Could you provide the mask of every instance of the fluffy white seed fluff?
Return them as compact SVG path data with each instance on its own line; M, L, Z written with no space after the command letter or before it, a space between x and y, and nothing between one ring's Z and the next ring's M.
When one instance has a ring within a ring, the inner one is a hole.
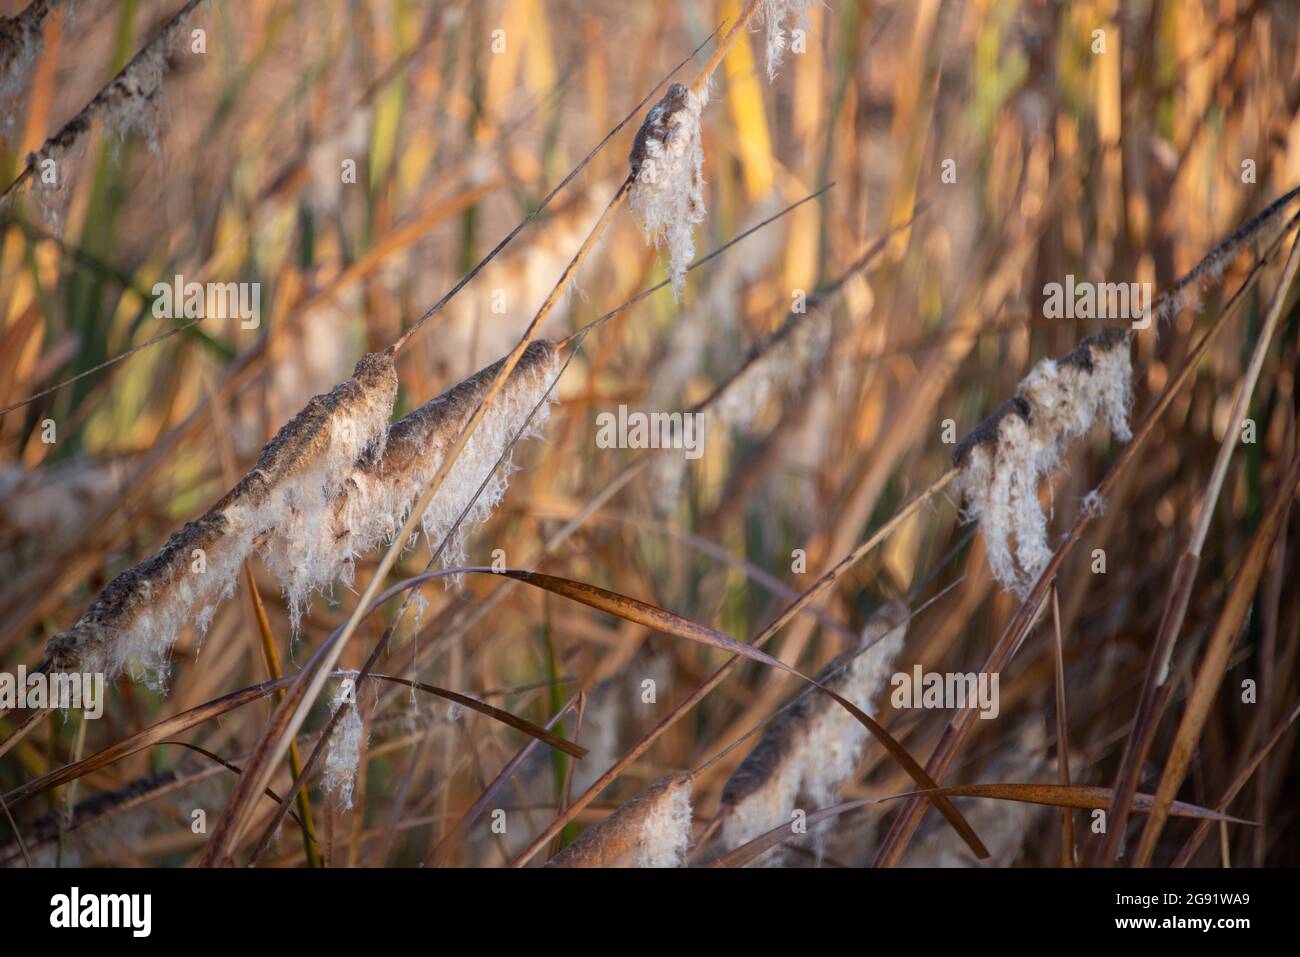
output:
M681 498L689 463L682 449L664 449L656 453L648 468L647 479L655 509L660 515L669 515L674 512Z
M811 811L834 803L840 788L851 778L862 756L868 733L851 715L823 693L811 688L774 723L724 786L720 813L724 814L721 836L724 847L731 850L778 826L790 822L796 807ZM841 694L870 715L875 715L875 700L885 686L906 635L907 608L895 602L883 607L865 627L860 645L830 662L816 680ZM770 851L758 860L775 862L780 856Z
M819 366L829 349L832 327L829 314L822 309L800 318L786 330L777 333L752 357L712 404L712 410L726 428L743 432L750 432L757 417L773 394L781 392L793 392L801 387L812 370Z
M101 118L105 126L112 134L121 139L133 132L140 134L155 154L160 150L157 128L158 124L159 97L163 76L167 68L167 47L165 38L162 42L148 45L105 90Z
M968 504L967 517L980 521L991 571L1003 587L1023 597L1037 580L1053 554L1047 538L1047 519L1039 502L1039 484L1055 472L1071 442L1087 434L1094 424L1101 421L1119 442L1131 439L1128 421L1132 400L1132 371L1127 334L1116 332L1088 338L1061 360L1043 359L1021 383L1015 396L973 432L958 448L956 459L962 470L958 483Z
M746 238L743 255L723 258L710 271L708 282L672 325L667 336L664 355L656 365L650 386L651 406L669 409L679 402L694 376L711 360L725 368L735 360L735 340L740 335L741 305L746 288L768 276L773 262L784 249L786 236L784 219L779 219ZM783 204L779 193L774 192L755 204L741 223L741 231L752 229L775 215Z
M346 672L334 693L331 704L332 712L342 708L343 712L329 740L322 782L322 787L340 809L347 810L352 808L356 778L364 745L364 724L356 700L355 678L358 672Z
M659 246L667 245L670 259L669 272L675 296L680 297L686 269L694 257L693 228L705 219L701 113L708 100L707 91L698 94L681 84L672 84L662 99L651 108L634 142L630 163L635 180L630 194L630 208L639 220L647 239Z
M341 472L345 477L328 502L288 523L281 523L265 549L268 566L284 586L295 628L313 593L330 587L336 580L351 584L355 560L394 538L440 467L447 451L483 397L501 365L498 361L392 425L381 455L367 457ZM537 406L523 437L537 435L548 417L552 383L560 367L559 353L550 342L532 343L485 414L421 519L420 527L430 548L438 547L485 480L489 480L443 552L441 562L447 567L463 564L465 537L494 511L507 489L511 467L510 457L497 469L502 454Z
M0 99L10 96L19 90L25 83L32 64L41 54L44 48L43 22L54 5L53 0L32 0L25 8L13 17L0 17Z
M793 760L782 763L769 775L762 789L739 801L729 809L722 830L722 843L729 851L778 826L791 821L793 811L797 804L803 770L801 761ZM782 859L774 848L759 858L760 862L772 864Z
M185 626L192 624L200 635L206 631L219 604L233 593L242 564L259 538L284 528L309 528L337 492L337 488L359 456L379 454L396 394L397 381L391 355L379 352L362 358L353 377L325 395L315 397L264 448L254 468L205 515L181 528L154 556L114 578L76 624L50 641L48 656L63 668L104 673L110 680L125 670L161 688L169 652Z
M679 867L684 864L689 843L692 818L690 782L686 782L679 786L667 789L661 800L653 803L648 809L642 825L642 835L633 852L632 862L634 867L657 868Z
M692 778L688 773L678 772L664 777L636 798L622 806L605 820L584 832L576 841L547 864L553 867L631 867L664 868L684 866L689 845L692 816L691 802Z
M766 69L769 81L774 81L788 45L786 30L786 22L789 17L795 28L807 30L810 24L807 11L816 0L763 0L760 15L766 30Z
M1095 517L1104 514L1106 505L1105 500L1095 488L1087 494L1083 499L1080 506L1082 510L1091 516Z

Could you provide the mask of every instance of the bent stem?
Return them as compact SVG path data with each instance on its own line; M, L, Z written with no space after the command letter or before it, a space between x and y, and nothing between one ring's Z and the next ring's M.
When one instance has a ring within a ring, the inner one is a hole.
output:
M1300 474L1300 455L1298 451L1282 478L1256 531L1233 582L1232 589L1222 610L1191 690L1155 795L1154 801L1133 862L1134 867L1148 867L1178 791L1184 779L1218 691L1226 675L1231 655L1243 631L1246 618L1275 540L1287 518Z
M1267 251L1257 259L1247 276L1223 307L1217 319L1190 351L1178 373L1166 386L1159 398L1133 432L1133 438L1122 450L1096 489L1101 498L1106 498L1153 432L1160 418L1196 371L1202 359L1276 250L1280 242L1300 221L1298 214L1289 220ZM1081 509L1068 532L993 649L981 670L992 673L1004 670L1027 636L1045 605L1048 587L1093 517L1093 510ZM872 866L896 866L922 819L925 809L919 798L911 798L899 813L877 852ZM965 708L950 719L926 766L927 772L940 781L973 728L977 711Z
M742 659L740 655L734 655L681 702L629 751L577 798L511 863L512 867L523 867L611 783L616 779L664 733L722 682L738 665ZM953 467L922 492L865 541L824 574L794 602L789 606L750 643L753 647L760 648L805 607L816 599L868 553L886 539L920 507L941 491L957 477L959 471Z
M1159 693L1167 681L1172 657L1188 607L1204 544L1233 451L1237 445L1240 427L1282 313L1285 300L1300 261L1300 234L1296 236L1282 276L1274 292L1266 318L1245 376L1238 391L1208 485L1202 497L1193 534L1182 557L1177 564L1139 698L1138 708L1117 776L1108 832L1099 852L1098 864L1111 867L1117 860L1126 828L1132 795L1136 790L1139 771L1146 759L1167 698Z
M265 663L271 680L276 681L284 676L267 614L249 564L245 561L244 572L258 628ZM314 827L311 805L307 789L304 785L296 790L295 800L303 838L304 850L309 867L323 867ZM302 764L297 742L295 738L289 745L289 766L295 780L301 772ZM283 689L277 689L274 693L274 699L278 703L284 699Z

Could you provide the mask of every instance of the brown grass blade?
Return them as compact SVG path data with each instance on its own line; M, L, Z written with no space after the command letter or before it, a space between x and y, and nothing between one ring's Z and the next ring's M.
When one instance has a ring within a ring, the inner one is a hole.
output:
M425 867L438 867L445 863L453 848L488 806L492 799L510 778L536 746L538 740L534 739L526 743L502 769L467 810L431 851L424 861ZM548 729L558 723L578 702L580 695L574 695L548 722Z
M1297 235L1272 298L1246 373L1239 387L1209 481L1199 503L1196 524L1188 544L1175 569L1156 641L1153 647L1132 731L1126 747L1116 785L1116 804L1106 838L1100 851L1100 862L1107 866L1114 864L1126 832L1127 816L1125 796L1136 789L1139 770L1145 762L1163 710L1156 707L1158 687L1165 683L1200 565L1201 552L1210 528L1232 455L1239 443L1240 424L1247 411L1266 355L1281 317L1287 296L1300 262L1300 235Z
M176 740L167 740L158 743L176 745L202 755L221 766L237 775L242 774L242 769L214 752L192 743ZM313 833L295 811L288 810L288 814L303 831L304 836L309 836L312 843L316 843L316 839ZM285 800L272 789L268 787L263 793L280 804L285 804Z
M13 804L76 779L197 726L249 703L260 699L289 684L294 678L286 678L252 686L207 702L154 724L82 760L55 770L17 787L5 795L5 801Z
M900 743L879 724L857 706L841 695L757 648L648 603L589 584L523 570L508 570L501 573L520 581L584 604L597 610L673 635L702 643L786 672L799 678L832 698L876 738L913 779L924 788L934 788L925 772ZM988 857L988 851L963 817L942 795L937 795L934 804L978 857Z
M1239 637L1274 541L1289 512L1300 473L1300 456L1298 452L1279 484L1255 533L1209 643L1190 694L1156 793L1156 801L1141 838L1132 864L1141 867L1149 865L1176 793L1183 782L1215 697L1224 678L1229 659Z
M249 563L244 563L244 576L260 638L265 663L271 680L281 679L283 673L270 623ZM305 856L310 867L322 867L319 850L319 842L316 837L310 799L306 788L299 788L294 798L298 812L295 818L302 832ZM297 777L301 770L301 758L296 740L289 749L289 767L293 776ZM283 697L283 692L276 692L276 701Z
M1055 642L1054 646L1057 752L1059 783L1063 786L1070 786L1068 716L1065 688L1063 642L1061 630L1061 619L1057 587L1053 585L1051 594ZM1074 842L1073 817L1069 810L1063 810L1061 818L1061 835L1060 862L1062 867L1074 867Z
M1217 804L1217 810L1223 812L1250 779L1263 761L1300 716L1300 701L1298 701L1246 764ZM1173 862L1172 867L1187 867L1209 832L1210 822L1203 822L1197 828Z
M1110 788L1073 785L1003 783L991 783L937 789L940 793L952 797L973 797L1074 809L1104 809L1110 806L1112 793ZM710 866L726 868L743 867L757 859L769 850L794 836L789 824L782 824L715 860ZM810 826L865 806L900 799L912 795L896 795L891 797L860 799L806 813L806 825ZM1253 825L1247 821L1184 802L1175 802L1170 812L1175 816L1198 819L1208 822L1220 822ZM1131 807L1133 813L1144 813L1150 810L1154 799L1151 794L1135 794Z
M941 793L956 797L976 797L1075 809L1094 810L1108 807L1113 793L1112 789L1099 786L1021 783L989 783L941 788ZM1175 816L1254 826L1253 822L1184 802L1174 802L1170 810ZM1134 813L1148 813L1154 805L1155 797L1149 794L1134 794L1130 807Z
M487 704L477 699L435 686L395 676L373 673L369 677L410 687L451 701L504 724L556 749L579 759L587 756L588 750L542 727L506 711Z

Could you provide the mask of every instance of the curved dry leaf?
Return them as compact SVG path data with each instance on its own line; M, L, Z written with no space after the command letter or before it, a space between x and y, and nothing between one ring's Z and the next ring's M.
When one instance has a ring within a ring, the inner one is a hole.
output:
M858 707L837 693L759 649L717 631L645 602L589 584L530 571L509 569L496 572L626 620L638 623L662 632L706 644L790 673L828 695L863 725L922 788L937 792L937 786L926 772L886 730ZM927 796L979 858L988 857L988 851L973 830L953 805L939 792Z
M156 723L84 759L57 769L13 789L4 796L5 803L12 805L31 796L42 793L83 776L237 708L266 696L290 684L295 678L291 676L246 688L207 702Z
M403 685L440 697L498 721L524 733L554 748L579 759L583 758L589 753L587 749L527 720L474 698L439 687L399 677L373 673L369 677Z
M1108 787L1075 785L1023 783L989 783L941 788L936 791L948 796L984 798L1088 810L1108 810L1114 790ZM1173 802L1177 809L1175 816L1255 826L1253 822L1184 802ZM1152 808L1154 795L1139 793L1134 795L1131 807L1131 813L1146 813ZM919 795L925 791L912 792Z
M1043 784L991 783L935 789L935 792L951 797L977 797L1059 807L1106 810L1110 807L1111 788L1074 785ZM766 832L714 861L710 867L744 867L772 848L795 836L789 824L785 823ZM918 791L884 798L859 799L808 812L804 821L808 827L864 806L927 793ZM1184 802L1174 802L1173 814L1180 817L1254 825L1247 821ZM1131 809L1136 813L1150 811L1154 796L1147 794L1136 794Z

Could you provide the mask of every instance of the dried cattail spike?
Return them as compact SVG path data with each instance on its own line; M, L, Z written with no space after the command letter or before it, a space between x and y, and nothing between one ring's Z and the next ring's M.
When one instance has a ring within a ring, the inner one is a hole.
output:
M111 680L131 663L135 674L161 686L167 654L187 623L205 632L219 603L232 594L240 567L259 537L274 529L310 522L337 493L337 486L359 456L376 454L382 447L398 384L391 353L368 354L358 363L353 377L326 394L314 397L263 449L254 468L201 518L184 526L151 558L114 578L73 627L50 640L46 655L57 667L105 673Z
M851 777L859 762L867 734L860 723L828 697L811 688L775 721L724 786L719 813L723 815L722 842L730 850L789 820L800 799L807 800L806 811L832 804L840 787ZM885 684L906 636L907 608L899 603L889 603L876 612L865 628L859 644L833 660L815 677L818 682L846 697L869 714L875 714L874 701Z
M702 173L703 157L700 135L701 113L708 100L707 92L698 92L674 82L668 89L663 98L650 109L635 138L630 158L631 172L635 179L630 196L630 207L640 221L647 240L659 245L667 244L670 256L669 271L675 295L680 298L686 268L694 257L693 228L705 219L704 181Z
M24 173L0 195L0 210L10 201L15 187L32 176L48 160L53 160L58 173L50 189L60 191L67 179L62 167L89 132L93 120L98 117L109 132L122 138L133 131L142 134L155 154L159 152L157 129L157 108L162 78L168 67L168 57L174 43L180 36L184 22L200 0L189 0L162 28L86 106L38 149L27 156Z
M832 329L830 313L820 306L807 315L797 315L756 347L739 371L715 397L711 407L726 428L744 432L749 431L772 394L782 392L793 393L803 386L814 370L820 366L829 351Z
M364 456L345 472L334 496L318 511L304 514L291 523L280 523L265 550L268 565L285 589L295 626L313 591L325 589L338 579L350 584L353 562L400 532L408 514L441 465L444 456L483 397L501 366L501 359L391 425L382 453ZM422 516L421 527L431 547L436 547L452 528L485 479L489 480L441 557L445 566L463 563L465 535L493 512L508 486L510 463L497 471L497 461L536 408L526 435L536 434L548 417L551 387L559 367L559 352L551 341L540 340L530 344L451 469L441 489Z
M691 804L692 776L684 771L665 776L636 798L620 807L604 821L584 832L578 839L549 862L551 867L648 867L653 868L680 867L685 863L692 818Z
M1252 241L1257 241L1261 247L1268 245L1287 224L1288 219L1282 214L1295 198L1300 195L1300 187L1296 187L1280 197L1237 229L1232 235L1218 244L1191 269L1160 294L1152 305L1152 313L1158 323L1170 321L1185 307L1198 305L1204 288L1220 281L1224 271L1242 248Z
M968 503L968 517L981 522L991 571L1003 587L1023 597L1050 561L1052 552L1047 540L1047 521L1038 500L1039 483L1055 471L1071 442L1087 433L1096 421L1103 421L1116 439L1127 442L1131 436L1128 421L1132 400L1132 372L1128 331L1112 329L1086 338L1061 360L1043 359L1019 385L1016 396L1004 403L957 446L953 462L963 470L958 483Z
M26 72L41 53L44 46L43 22L54 7L54 0L32 0L21 12L11 17L0 17L0 99L17 92L24 82Z

